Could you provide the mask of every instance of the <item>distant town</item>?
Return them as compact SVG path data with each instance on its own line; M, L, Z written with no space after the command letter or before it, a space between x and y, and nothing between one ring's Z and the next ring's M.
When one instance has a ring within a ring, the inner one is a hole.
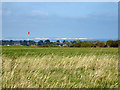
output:
M13 45L18 46L33 46L48 47L118 47L120 42L120 40L115 40L101 41L95 40L97 41L91 41L93 40L89 41L83 41L77 40L71 41L63 40L62 42L59 40L54 41L46 40L41 40L37 41L31 40L3 40L1 41L0 42L0 46L9 46Z

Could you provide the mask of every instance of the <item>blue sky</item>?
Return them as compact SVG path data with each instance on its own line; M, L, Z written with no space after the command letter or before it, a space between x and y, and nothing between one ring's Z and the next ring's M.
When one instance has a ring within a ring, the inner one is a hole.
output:
M8 3L3 3L2 8L2 29L2 33L3 39L6 38L12 38L17 39L28 38L27 32L31 32L29 38L85 38L104 39L117 39L118 37L118 3L116 2L34 2L36 3L30 2L6 2Z

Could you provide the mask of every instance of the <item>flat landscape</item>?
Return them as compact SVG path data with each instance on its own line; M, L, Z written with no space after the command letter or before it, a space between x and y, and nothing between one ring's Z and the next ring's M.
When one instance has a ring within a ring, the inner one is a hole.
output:
M3 63L2 70L2 87L5 88L117 88L118 86L118 48L88 48L90 47L86 48L80 47L82 48L68 47L41 47L21 46L2 46L2 65Z

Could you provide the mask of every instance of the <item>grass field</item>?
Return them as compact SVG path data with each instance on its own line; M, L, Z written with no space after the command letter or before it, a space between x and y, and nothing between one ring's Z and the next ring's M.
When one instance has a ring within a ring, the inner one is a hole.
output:
M118 86L118 48L79 48L59 47L49 47L45 48L39 47L16 46L3 46L2 49L2 65L3 63L2 70L2 87L5 88L117 88Z

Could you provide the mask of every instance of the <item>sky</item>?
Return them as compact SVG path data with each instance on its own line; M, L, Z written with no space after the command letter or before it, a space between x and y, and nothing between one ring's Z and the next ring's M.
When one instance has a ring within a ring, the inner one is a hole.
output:
M68 38L79 38L90 39L88 38L99 39L117 39L118 37L118 3L116 2L6 2L2 3L2 35L3 39L23 39L32 38L36 39L51 38L63 39ZM30 35L27 34L27 32L30 32Z

